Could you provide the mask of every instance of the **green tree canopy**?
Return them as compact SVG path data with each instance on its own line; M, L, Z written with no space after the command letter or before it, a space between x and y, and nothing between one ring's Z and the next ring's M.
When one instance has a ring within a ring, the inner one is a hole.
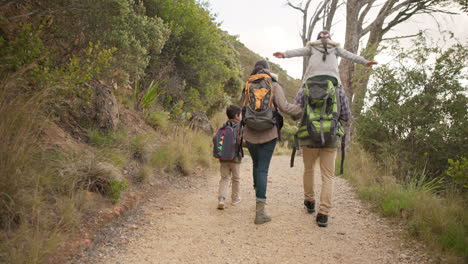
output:
M368 100L373 103L359 120L357 127L360 140L369 152L376 153L382 159L389 154L394 156L398 162L402 176L412 169L421 169L425 167L432 176L437 176L448 168L448 159L459 160L466 154L468 129L467 96L467 74L468 48L460 44L456 44L446 50L427 46L424 38L420 38L414 42L414 47L411 51L397 50L396 64L382 66L376 70L374 82L368 94Z

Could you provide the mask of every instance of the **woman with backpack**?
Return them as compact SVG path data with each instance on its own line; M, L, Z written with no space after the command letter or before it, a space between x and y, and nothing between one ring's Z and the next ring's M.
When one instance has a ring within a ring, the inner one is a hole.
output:
M243 105L242 122L244 127L243 136L253 162L253 185L256 195L256 211L255 224L262 224L271 221L271 216L266 212L265 208L268 172L270 163L279 135L279 129L282 125L282 118L277 111L277 107L282 112L295 116L299 116L303 113L300 106L288 103L284 93L283 89L278 82L278 77L274 74L270 72L270 68L268 62L264 60L257 61L246 85L243 95Z

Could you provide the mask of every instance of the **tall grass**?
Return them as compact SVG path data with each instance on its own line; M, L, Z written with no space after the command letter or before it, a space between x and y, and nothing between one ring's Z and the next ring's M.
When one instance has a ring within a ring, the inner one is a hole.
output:
M199 131L194 131L187 128L174 128L174 132L166 140L166 144L157 149L151 156L150 161L153 167L168 170L173 170L175 169L186 175L190 174L194 169L210 167L213 163L211 144L211 137Z
M384 216L394 218L404 222L407 231L409 235L424 241L440 254L444 254L453 262L461 261L461 259L468 259L468 218L467 197L454 191L442 189L443 183L442 179L427 179L424 171L414 172L408 175L405 181L397 181L393 174L395 157L388 157L386 164L377 164L373 157L367 153L357 144L353 144L348 155L346 162L345 177L357 187L359 198L369 201L376 210Z
M43 165L43 159L41 155L38 140L46 120L40 115L44 96L38 93L30 97L13 95L11 91L17 86L16 80L10 79L0 80L0 213L0 262L13 263L38 263L43 262L46 256L58 243L59 231L60 227L51 225L52 221L66 221L59 216L50 214L47 194L54 189L50 184L50 176L47 170Z

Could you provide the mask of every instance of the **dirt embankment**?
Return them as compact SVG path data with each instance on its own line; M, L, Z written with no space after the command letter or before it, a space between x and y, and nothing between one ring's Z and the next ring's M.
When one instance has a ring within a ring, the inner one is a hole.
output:
M229 207L223 211L216 210L216 195L219 177L217 171L191 179L177 180L179 184L153 198L132 214L107 229L100 237L101 242L84 252L70 263L361 263L438 263L437 259L431 259L420 244L402 239L400 228L370 212L355 197L355 193L349 184L341 178L336 178L334 190L333 208L328 228L319 228L315 223L315 215L308 215L302 205L302 165L299 161L294 169L288 167L289 156L274 156L271 166L268 189L268 209L273 218L272 222L262 225L254 225L255 200L252 186L250 157L246 157L241 168L242 182L241 193L243 201L238 205Z

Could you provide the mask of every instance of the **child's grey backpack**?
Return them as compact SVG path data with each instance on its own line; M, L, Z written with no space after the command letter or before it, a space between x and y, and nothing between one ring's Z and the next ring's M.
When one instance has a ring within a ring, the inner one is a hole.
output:
M214 145L213 150L213 157L214 157L220 160L229 161L234 159L238 154L239 146L238 148L237 135L235 129L240 123L233 123L227 122L220 127L216 133L213 141Z

